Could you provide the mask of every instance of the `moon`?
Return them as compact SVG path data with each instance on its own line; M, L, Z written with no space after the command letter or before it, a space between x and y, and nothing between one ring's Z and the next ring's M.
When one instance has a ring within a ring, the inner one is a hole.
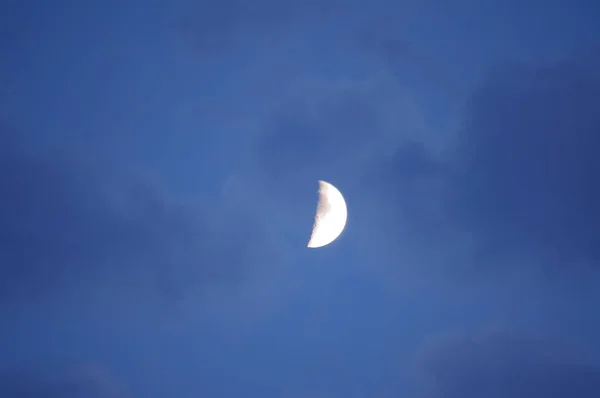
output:
M319 199L312 233L307 248L317 248L325 246L337 239L344 229L347 221L347 208L346 203L341 193L336 187L329 183L319 180Z

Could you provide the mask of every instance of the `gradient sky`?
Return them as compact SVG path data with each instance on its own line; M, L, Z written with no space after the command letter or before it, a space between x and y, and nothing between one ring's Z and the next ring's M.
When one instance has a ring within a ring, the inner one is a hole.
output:
M0 397L13 398L600 398L600 24L600 7L591 0L421 1L360 0L146 1L5 0L0 3ZM335 184L346 197L349 213L347 228L339 239L323 249L306 249L315 210L319 178Z

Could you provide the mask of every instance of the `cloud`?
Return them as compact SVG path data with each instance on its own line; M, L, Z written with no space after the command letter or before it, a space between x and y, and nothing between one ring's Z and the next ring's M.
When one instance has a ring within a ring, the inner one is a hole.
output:
M433 252L442 253L437 263L453 272L471 270L474 264L481 270L503 263L502 270L509 271L512 264L530 270L541 269L545 275L578 276L597 269L600 264L600 189L596 182L600 167L597 151L599 144L600 116L594 105L600 102L600 77L595 67L598 62L586 56L571 60L535 68L501 65L492 70L464 107L463 121L458 131L448 131L454 141L441 152L419 139L401 141L394 157L377 159L373 163L367 178L369 189L395 216L386 226L386 233L406 244L408 239L423 247L421 257Z
M173 25L176 32L187 38L195 49L204 53L219 54L240 44L241 41L256 37L266 33L271 33L276 30L291 30L296 22L303 21L315 22L333 15L338 15L345 11L329 1L300 1L283 3L271 0L262 0L251 3L242 2L237 0L227 0L225 1L205 1L199 6L187 10L185 15L177 19Z
M217 3L205 5L200 9L188 13L188 14L175 22L175 29L191 39L194 46L203 51L208 51L212 52L221 50L233 44L237 36L237 31L240 20L244 16L241 12L239 3L235 0L229 0Z
M334 80L315 76L297 79L287 87L285 96L268 112L259 125L252 149L255 167L254 180L268 192L271 213L288 220L287 225L303 226L305 230L291 233L302 238L302 248L306 243L314 215L317 185L317 180L329 181L338 187L347 199L353 228L345 231L346 240L352 232L372 230L360 224L375 209L370 201L372 197L365 189L364 180L373 159L389 158L400 141L422 135L422 122L419 110L389 74L376 74L364 79L355 80L339 79Z
M410 137L419 133L420 125L419 115L410 99L403 95L392 77L382 73L363 80L348 81L343 79L335 81L317 78L298 79L288 88L288 95L278 103L262 123L256 146L259 163L272 181L278 182L286 179L309 176L313 181L316 175L352 175L355 180L362 174L362 169L373 157L385 154L403 137Z
M600 265L600 188L596 181L600 170L600 160L597 149L600 144L600 117L595 104L600 103L600 75L588 62L577 60L533 69L521 68L509 68L495 72L472 97L460 136L459 148L453 161L456 174L452 180L449 213L460 225L478 237L479 243L491 252L501 251L545 253L548 266L574 267L574 263Z
M429 221L437 221L432 216L436 208L440 208L441 181L449 176L444 164L433 156L429 148L424 142L412 139L402 141L392 156L376 160L377 167L371 168L365 178L365 185L369 188L382 193L386 200L393 204L392 210L396 216L411 219L410 228L415 233L415 228L425 230L429 233L434 232L427 225ZM435 228L439 228L439 224L435 224Z
M91 365L82 367L72 374L63 375L57 378L53 377L43 377L30 373L18 371L7 371L0 373L0 395L5 398L126 398L130 396L123 388L118 385L104 367L97 365Z
M472 336L448 336L431 341L422 352L418 360L419 390L417 397L430 398L472 398L484 396L493 398L518 397L538 398L600 397L600 369L563 349L548 342L521 335L493 332L488 332Z
M370 28L358 35L358 42L359 48L366 50L382 60L393 73L398 80L407 85L417 83L419 88L415 92L427 89L429 96L439 91L444 95L448 95L454 98L461 93L460 87L456 81L439 67L439 61L410 41L399 37L395 33L382 31L385 27L385 22L382 26L381 21L377 20L379 24L374 28Z
M220 200L188 202L171 197L157 185L121 171L103 161L93 165L68 153L35 153L20 145L4 145L0 151L0 282L1 301L44 296L61 288L87 287L108 282L110 286L146 289L170 299L215 287L237 285L256 270L256 266L266 260L261 227L251 215L228 207Z

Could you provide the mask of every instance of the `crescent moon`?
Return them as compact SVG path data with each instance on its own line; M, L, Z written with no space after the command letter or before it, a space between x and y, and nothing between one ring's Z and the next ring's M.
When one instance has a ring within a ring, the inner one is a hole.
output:
M347 208L346 203L340 191L333 185L324 181L319 181L319 199L312 233L307 248L317 248L325 246L337 239L344 229L347 221Z

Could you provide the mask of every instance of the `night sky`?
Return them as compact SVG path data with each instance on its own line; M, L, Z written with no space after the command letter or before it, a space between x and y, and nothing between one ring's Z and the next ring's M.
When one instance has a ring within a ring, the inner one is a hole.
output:
M591 0L405 0L231 0L179 1L0 0L0 398L600 398L600 5ZM321 249L306 249L316 210L318 179L333 183L345 195L349 221L341 238Z

